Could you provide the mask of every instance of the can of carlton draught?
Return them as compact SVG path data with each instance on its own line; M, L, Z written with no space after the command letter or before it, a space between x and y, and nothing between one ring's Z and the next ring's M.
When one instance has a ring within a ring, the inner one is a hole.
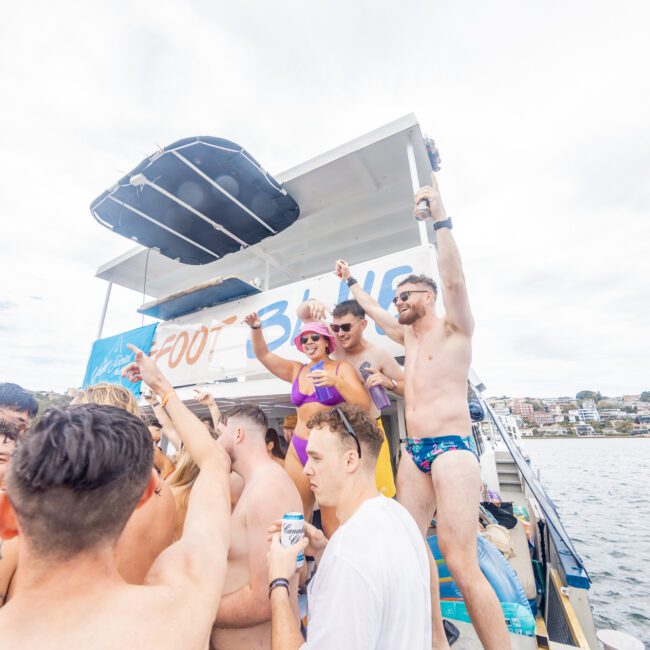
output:
M302 513L296 512L284 514L281 523L281 534L280 541L283 546L288 547L298 542L304 535L304 517ZM301 568L304 564L305 560L304 553L301 552L297 557L297 568Z

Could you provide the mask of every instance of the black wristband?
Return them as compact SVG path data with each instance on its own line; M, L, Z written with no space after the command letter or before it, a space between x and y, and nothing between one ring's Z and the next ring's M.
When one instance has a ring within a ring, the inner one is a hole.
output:
M353 277L351 275L346 281L347 286L350 287L351 287L359 282Z
M288 594L290 590L289 581L284 578L277 578L272 580L269 586L269 599L273 590L277 587L286 587Z
M452 228L452 222L451 217L441 221L434 222L433 225L434 230L436 231L442 228L447 228L451 230Z
M255 326L253 325L250 326L252 330L253 329L260 329L261 327L261 323Z

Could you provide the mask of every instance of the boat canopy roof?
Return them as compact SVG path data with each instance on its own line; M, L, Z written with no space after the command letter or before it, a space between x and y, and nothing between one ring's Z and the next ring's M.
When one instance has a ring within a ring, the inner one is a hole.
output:
M228 140L207 136L199 136L177 141L146 159L91 203L91 212L98 222L118 233L183 264L204 265L257 243L287 228L299 217L299 208L295 200L240 146Z
M415 116L410 114L275 176L278 182L300 205L300 216L291 226L262 242L201 266L187 266L157 252L138 247L103 265L97 271L97 277L140 292L146 268L146 293L158 298L219 276L237 276L249 282L257 279L264 282L264 288L272 288L332 270L335 259L342 258L354 264L416 246L420 243L418 227L411 215L413 191L407 156L407 146L412 145L420 182L428 181L431 167L423 136ZM435 240L431 226L427 225L430 242Z

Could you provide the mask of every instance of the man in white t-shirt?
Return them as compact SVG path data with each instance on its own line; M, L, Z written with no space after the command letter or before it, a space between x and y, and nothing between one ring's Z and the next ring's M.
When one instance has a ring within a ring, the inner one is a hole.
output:
M309 423L308 461L303 470L320 505L334 506L341 525L328 542L321 531L305 522L305 538L290 548L281 547L279 539L279 524L270 530L273 534L269 557L269 572L272 615L272 646L274 650L318 649L431 650L431 608L428 559L424 541L414 520L404 507L378 493L375 481L375 466L383 439L375 424L365 412L351 405L343 404L331 411L318 413ZM317 571L308 588L308 635L305 643L294 615L289 596L289 580L295 571L297 554L303 551L316 558Z

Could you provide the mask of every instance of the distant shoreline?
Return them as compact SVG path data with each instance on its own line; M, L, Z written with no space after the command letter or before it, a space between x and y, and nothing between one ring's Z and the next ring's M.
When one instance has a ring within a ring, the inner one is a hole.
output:
M542 440L546 439L553 440L561 440L565 439L569 440L584 439L645 439L650 438L650 434L630 435L600 435L578 436L552 436L548 435L544 436L522 436L520 440Z

